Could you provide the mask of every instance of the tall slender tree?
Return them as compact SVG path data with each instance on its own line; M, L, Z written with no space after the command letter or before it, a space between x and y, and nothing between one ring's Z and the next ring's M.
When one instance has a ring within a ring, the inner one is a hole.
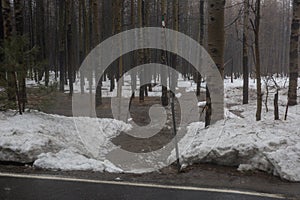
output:
M138 0L137 13L138 11L138 22L139 28L142 28L144 24L144 7L143 0ZM138 51L138 65L140 65L144 63L144 55L145 57L144 51L145 50L141 49L139 50ZM143 102L145 97L145 86L141 84L140 88L139 98L140 102ZM140 41L137 42L143 42L143 32L142 30L139 32L140 36L139 34ZM140 81L142 83L144 80L143 72L140 72L140 77L139 75Z
M60 80L60 91L62 92L64 91L65 81L65 60L66 54L65 49L66 44L65 29L65 8L66 6L65 1L59 1L59 42L59 62Z
M300 0L293 0L293 18L291 26L290 53L290 59L289 70L290 76L289 80L288 103L289 106L293 106L297 104L297 85L299 73L298 70L298 64L299 60L298 59L299 43L300 13Z
M225 0L211 0L209 1L208 2L208 31L208 52L211 56L219 70L220 73L223 78L224 76L224 58L225 36L225 27L224 23L225 21ZM207 102L206 109L205 126L209 126L211 123L211 115L214 114L212 109L210 93L208 86L206 89L206 100ZM214 111L217 112L219 111Z
M255 21L253 27L255 38L255 43L254 41L255 47L255 65L256 75L257 95L257 103L256 120L259 121L261 120L262 104L262 98L261 79L261 66L260 43L260 35L261 8L261 0L256 0L255 9Z
M162 103L163 106L167 106L169 103L168 95L167 82L167 73L163 68L161 72L162 91L162 95L161 99ZM166 27L167 23L167 4L166 0L161 0L161 13L162 19L161 19L164 27ZM162 52L161 59L162 64L168 64L167 61L167 54L166 52ZM162 41L164 41L166 39L164 33L162 33ZM164 44L163 44L161 45L166 45Z
M26 94L26 85L27 69L25 66L24 60L23 56L20 56L17 62L18 62L18 75L17 77L18 81L17 90L18 101L20 113L25 112L25 107L27 99ZM15 18L16 30L16 34L18 37L22 37L23 35L23 28L24 24L23 17L23 1L21 0L14 0Z
M93 0L93 23L94 33L93 40L94 46L98 45L100 41L100 36L99 21L99 7L98 0ZM101 77L97 85L96 92L96 106L98 106L102 104L102 77ZM95 72L98 73L98 71Z
M224 58L225 36L225 23L224 25L225 19L225 0L209 0L208 3L208 16L209 14L208 21L208 51L213 59L220 72L221 76L224 77Z
M243 27L243 81L244 79L243 88L243 104L248 104L249 100L249 72L248 53L248 32L249 14L249 0L244 0Z
M2 1L0 1L0 47L3 47L4 37L3 22L2 5ZM5 70L3 66L0 66L0 85L3 86L6 78L4 77L6 77L5 72ZM0 53L0 60L1 60L5 59L3 57L3 55L4 54Z
M0 34L0 41L3 42L4 36L3 25L3 21L2 6L2 1L0 1L0 27L1 25Z
M3 22L3 26L4 38L6 42L9 42L12 36L13 27L12 22L12 11L11 7L10 2L9 0L2 0L2 8ZM16 101L16 97L15 82L16 84L15 76L15 72L13 68L15 68L13 66L9 66L6 68L7 74L7 91L8 99L11 101L15 102Z

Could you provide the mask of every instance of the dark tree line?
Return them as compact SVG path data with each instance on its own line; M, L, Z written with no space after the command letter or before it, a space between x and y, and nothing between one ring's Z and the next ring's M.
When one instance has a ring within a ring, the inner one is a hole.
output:
M297 100L298 54L299 24L299 0L271 0L267 1L253 0L189 0L185 1L171 0L116 0L112 1L102 0L29 0L25 1L17 0L1 0L0 18L1 30L0 29L1 50L0 86L6 88L8 100L17 104L20 112L24 111L26 102L26 78L39 82L43 81L45 86L49 86L50 75L54 74L59 90L63 92L68 84L69 95L73 95L73 84L79 77L81 85L81 92L84 93L86 88L92 93L93 78L97 72L90 72L78 71L83 60L96 45L113 35L129 29L149 26L162 27L162 19L165 23L167 28L177 30L188 35L203 45L213 58L224 78L230 75L231 79L244 75L243 103L248 103L248 89L249 76L257 79L257 120L260 120L262 96L261 91L261 76L269 76L274 74L290 76L289 94L289 105L295 105ZM102 104L102 81L110 80L110 91L117 89L120 96L122 89L122 84L114 85L125 72L138 65L152 62L168 64L182 73L185 78L194 80L197 84L197 95L200 95L201 81L206 78L200 76L187 61L175 55L158 50L142 49L122 56L111 65L97 85L97 105ZM140 86L139 98L142 102L152 89L152 85ZM168 105L168 92L166 87L162 87L162 105ZM132 84L132 90L136 89L137 78L144 79L138 74L131 74ZM159 73L149 70L155 80L167 81L165 77L157 77ZM210 111L210 95L207 89L208 114ZM85 86L85 79L89 81Z

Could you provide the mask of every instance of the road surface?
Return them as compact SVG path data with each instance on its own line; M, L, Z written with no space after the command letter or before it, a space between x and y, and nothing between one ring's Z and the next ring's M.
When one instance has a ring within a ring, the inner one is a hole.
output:
M267 200L280 199L280 196L268 194L244 192L242 191L224 190L190 187L185 187L162 185L157 185L108 181L99 181L83 179L79 179L63 178L47 176L35 176L11 174L0 174L0 200L28 200L39 199L48 200L53 199L73 200L82 199L113 200L139 200L143 199L160 200L174 200L181 199L188 200L193 199L197 200L201 199L228 200Z

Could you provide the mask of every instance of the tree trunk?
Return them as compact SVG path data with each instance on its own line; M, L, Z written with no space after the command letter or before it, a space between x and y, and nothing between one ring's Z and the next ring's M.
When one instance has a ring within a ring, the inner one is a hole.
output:
M2 8L3 22L3 26L4 38L8 43L10 39L10 38L12 35L12 29L13 31L12 24L12 12L9 0L2 0ZM16 97L15 84L16 83L15 76L15 72L12 66L8 66L6 72L7 70L7 90L8 100L14 102L16 101Z
M98 45L100 41L100 37L99 22L99 16L98 12L99 12L98 0L93 0L93 20L94 36L93 38L94 42L94 46ZM96 91L96 106L98 106L102 104L102 76L97 84ZM98 65L97 67L96 65L96 71L97 69ZM99 73L98 71L97 73Z
M144 23L144 19L143 14L144 14L143 9L143 0L138 0L138 20L139 28L142 28ZM139 101L142 102L144 101L145 93L145 86L141 84L144 81L144 77L143 72L141 72L139 78L140 76L140 88ZM144 50L142 49L140 50L138 50L138 65L142 65L144 62ZM140 41L137 41L141 43L143 39L143 32L141 31L138 33L140 34L139 39L140 37Z
M279 120L279 109L278 104L279 94L278 89L274 97L274 118L275 120Z
M69 93L71 97L73 94L73 76L74 58L74 52L73 54L74 45L72 42L73 33L72 26L72 12L74 7L73 4L74 4L73 1L69 0L66 0L66 4L67 28L66 36L67 40L67 46L66 44L67 50L66 48L67 55L66 64L68 72L68 78L70 92L69 90Z
M36 9L37 9L36 13L36 17L37 29L36 28L37 34L36 33L37 41L37 45L39 48L39 56L38 60L41 62L45 62L46 58L46 54L45 31L45 19L44 21L45 15L45 9L44 0L39 0L41 1L36 1L37 6ZM38 77L39 81L41 81L45 72L45 86L48 86L49 80L49 68L47 64L43 64L43 69L42 67L39 71L39 75Z
M293 3L293 18L291 28L290 52L290 61L289 68L290 78L288 96L288 105L291 106L297 105L297 92L298 72L298 53L299 47L298 49L299 40L299 36L300 16L300 0L294 0Z
M85 10L85 0L80 0L79 3L79 11L78 9L79 17L79 60L80 64L82 63L86 54L85 49L85 15L86 17ZM84 94L85 90L84 85L85 87L85 79L83 70L80 70L80 86L81 94Z
M219 70L222 77L224 77L224 58L225 36L224 18L225 11L224 13L225 7L225 0L209 0L208 3L208 12L209 16L208 29L208 53L210 54Z
M179 0L173 0L173 30L178 31L179 31ZM174 91L175 92L177 84L177 82L178 78L176 73L174 74L172 74L171 77L168 77L171 79L171 83L170 87L171 91ZM172 61L171 65L174 70L178 69L177 68L177 56L176 54L172 54ZM175 49L177 49L178 43L178 38L175 38L175 42L174 40L175 45ZM172 92L171 92L173 96L174 95L175 96L176 95Z
M161 75L162 91L162 95L161 99L162 103L163 106L167 106L169 103L168 95L167 82L167 73L164 69L161 71ZM161 3L161 14L165 24L166 26L167 20L167 9L166 0L162 0ZM161 63L164 64L168 64L167 61L167 52L162 52L161 59ZM162 34L163 40L162 39L163 43L165 39L165 36L163 32ZM161 45L166 45L164 44L163 44Z
M64 92L65 80L65 58L66 54L65 49L66 42L65 33L65 22L64 24L65 18L65 14L64 16L65 10L65 1L59 1L59 40L60 40L59 47L59 62L60 80L60 91L63 92Z
M243 81L244 79L243 88L243 104L248 104L249 102L249 73L248 54L248 43L247 45L248 37L248 32L249 14L249 0L244 0L244 17L243 22L244 20L243 31Z
M208 3L208 52L211 56L215 63L218 68L222 78L224 77L224 57L225 37L225 29L224 25L225 11L224 13L225 7L225 0L209 0ZM206 108L205 127L209 126L211 123L211 115L214 114L212 109L211 100L209 89L207 86L206 99L207 103Z
M133 30L136 26L136 22L135 7L135 0L131 0L131 27ZM137 86L136 85L137 79L136 81L137 77L137 74L133 72L131 72L131 82L132 98L136 97L135 96L135 91ZM136 52L133 52L132 55L131 68L134 68L136 64ZM133 42L135 42L134 40Z
M200 15L199 32L199 39L198 39L201 46L205 45L204 44L204 23L205 25L204 18L205 20L204 15L204 0L202 0L200 1L199 10ZM201 85L202 77L200 73L198 73L196 74L197 78L197 81L196 79L197 87L196 94L199 98L200 97L201 91ZM199 63L200 65L200 61L199 59ZM199 58L201 57L200 55Z
M261 120L262 104L262 99L261 80L261 69L260 50L260 42L259 38L260 28L260 19L261 15L260 14L261 0L257 0L255 8L256 6L255 21L255 53L256 67L257 91L257 103L256 120L259 121Z
M19 108L20 115L23 112L25 112L25 107L27 98L26 93L26 83L27 69L25 66L24 61L22 57L21 56L18 60L19 67L17 79L18 79L18 85L16 88L18 89L17 93ZM23 22L24 24L23 17L23 1L21 0L15 0L14 2L15 14L16 34L21 37L23 34Z
M2 1L0 1L0 27L1 25L0 34L0 38L1 44L3 42L4 38L3 22L2 5Z
M3 48L4 38L3 22L2 5L2 1L0 0L0 28L1 26L0 31L0 47ZM0 85L3 86L3 82L4 83L6 79L5 70L3 65L1 65L0 68ZM0 60L4 60L4 56L3 53L0 53Z

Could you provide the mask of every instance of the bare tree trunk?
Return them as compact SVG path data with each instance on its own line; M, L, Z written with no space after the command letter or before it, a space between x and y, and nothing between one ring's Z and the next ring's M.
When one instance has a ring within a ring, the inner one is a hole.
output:
M138 20L139 28L142 28L144 23L143 16L144 12L143 11L143 0L138 0ZM140 102L142 102L144 101L145 91L145 86L141 84L144 80L144 77L142 71L139 77L140 77L140 91L139 98ZM144 50L138 50L138 65L140 65L144 63ZM140 34L139 38L142 40L137 42L144 42L142 41L143 37L143 32L141 31L138 33Z
M12 34L13 29L12 26L12 12L9 0L2 0L2 7L3 21L3 25L4 39L7 41L9 41ZM8 100L14 102L16 101L16 97L15 84L16 83L15 76L15 72L12 66L9 66L7 69L7 90Z
M225 11L225 0L209 0L208 3L208 12L209 16L208 29L208 51L211 56L213 59L220 72L221 76L224 77L224 58L225 36L225 29L224 25Z
M162 103L163 106L167 106L169 104L168 95L168 90L166 86L167 84L167 72L163 69L161 73L162 91L162 95L161 99ZM166 0L162 0L161 3L161 14L165 24L167 23L167 15ZM162 53L161 58L162 64L167 64L167 53L163 52ZM165 40L164 36L165 37L164 33L161 34L163 34L162 36ZM161 44L164 45L166 44ZM163 39L162 41L164 41Z
M274 118L275 120L279 120L279 109L278 104L279 94L278 89L274 97Z
M86 18L85 9L85 0L80 0L79 3L79 11L78 9L79 17L79 55L80 63L82 63L86 54L85 49L85 16ZM80 86L81 94L84 94L85 90L84 85L85 87L85 79L83 70L80 70Z
M290 78L288 96L288 105L291 106L297 105L297 92L298 72L298 52L299 36L300 16L300 0L294 0L293 3L293 18L291 28L290 52L290 61L289 68Z
M173 30L178 31L179 31L179 1L177 0L173 0ZM170 87L171 91L173 91L175 92L175 89L177 85L177 82L178 78L176 74L172 74L171 77L168 77L171 79L171 83ZM177 68L177 55L175 54L173 54L172 57L171 65L174 70L178 69ZM174 42L175 44L175 49L176 49L178 45L178 41L176 37ZM172 92L171 93L175 98L175 94Z
M73 38L72 22L72 17L74 5L74 2L69 0L66 1L67 4L66 9L67 7L66 13L67 11L66 17L67 15L67 31L66 35L67 41L67 60L68 78L70 92L69 90L69 93L71 97L73 94L73 76L74 58L75 60L73 52L74 46L72 38Z
M210 0L208 3L208 52L211 56L215 63L218 68L222 78L224 77L224 58L225 36L225 29L224 25L225 11L225 0ZM207 101L206 110L205 125L206 127L210 125L211 123L211 115L214 114L212 109L211 100L209 89L210 88L206 87L207 90L206 95L206 103Z
M255 29L254 27L255 35L255 50L256 66L257 92L257 103L256 120L259 121L261 120L262 104L262 98L261 79L261 71L260 48L259 44L260 44L259 36L260 30L260 14L261 0L257 0L256 2L255 11L256 9L255 18Z
M248 32L249 14L249 0L244 0L244 13L243 37L243 81L244 79L243 88L243 104L248 104L249 100L249 72L248 53Z
M205 21L204 14L204 0L202 0L200 1L199 10L200 15L199 32L199 40L198 38L200 45L202 45L203 47L204 43L204 23L205 25L204 19ZM201 91L201 85L202 77L200 73L198 73L196 74L197 78L197 81L196 79L197 87L196 94L199 98L200 97ZM200 55L199 58L201 57Z
M0 34L0 41L2 41L3 43L4 37L3 22L2 6L2 1L0 1L0 27L1 25Z
M99 17L98 13L99 11L98 0L93 0L93 20L94 36L94 46L98 45L100 41L100 37L99 22ZM102 77L101 77L97 85L96 90L96 106L98 106L102 104ZM98 67L97 65L96 68ZM98 73L97 71L96 73Z
M44 62L46 59L46 52L45 33L45 19L44 21L45 15L45 9L44 0L39 0L41 1L36 1L36 23L37 25L36 30L37 46L40 48L38 60L42 62ZM43 64L43 68L39 69L38 80L41 81L45 73L45 85L48 86L49 80L49 68L47 64Z
M136 26L136 22L135 9L135 0L131 0L131 27L133 30ZM136 85L137 79L136 81L137 77L137 74L133 72L131 72L131 84L132 96L130 97L134 98L135 96L135 91L137 86ZM131 64L132 68L134 68L136 64L136 54L134 51L132 55L132 60Z
M0 47L3 47L4 39L3 21L2 6L2 1L0 0L0 28L1 26L0 33ZM1 85L5 82L6 78L4 66L0 66L0 85L3 86ZM3 53L0 53L0 60L4 60L4 57Z
M65 58L66 54L65 49L66 42L65 33L65 14L64 16L65 10L65 1L59 1L59 41L60 39L59 48L59 62L60 80L60 91L62 92L64 91L65 81Z
M26 80L27 70L25 66L24 61L22 57L20 57L18 61L19 63L19 67L17 79L18 79L18 86L15 88L19 89L16 91L17 93L19 109L20 114L22 114L22 112L25 112L26 99ZM24 24L23 19L23 1L19 0L15 0L14 2L15 14L16 29L16 33L18 36L22 36L23 34L23 28Z

